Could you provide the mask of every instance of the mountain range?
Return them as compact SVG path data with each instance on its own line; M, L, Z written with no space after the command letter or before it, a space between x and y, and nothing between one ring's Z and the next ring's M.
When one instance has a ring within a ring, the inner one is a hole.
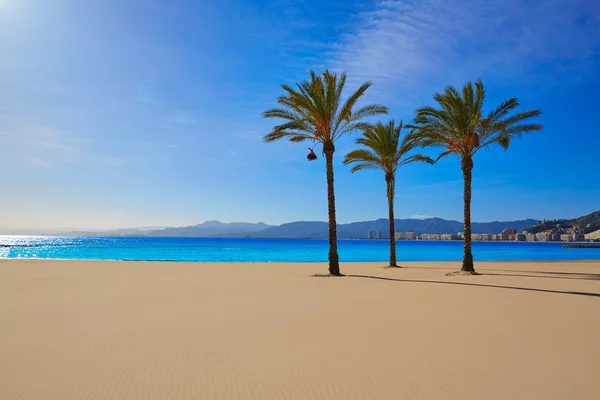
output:
M144 236L157 237L239 237L247 234L259 232L274 227L261 222L257 223L250 223L240 222L224 223L212 220L194 226L180 227L171 227L159 230L150 231Z
M54 235L77 236L136 236L159 237L200 237L233 238L275 238L298 239L328 239L328 223L320 221L298 221L275 226L262 223L248 223L242 222L224 223L217 221L207 221L201 224L184 227L168 227L157 229L137 229L137 228L95 232L91 231L78 231L58 233ZM462 232L463 228L462 222L437 218L428 218L424 219L395 219L396 232L415 232L419 235L426 233L455 233ZM388 229L388 219L338 224L337 232L340 239L360 239L367 238L367 231L382 231L382 238L389 238ZM516 221L501 221L478 223L472 223L472 233L498 233L507 228L521 230L539 224L540 220L528 219Z
M328 239L328 223L318 221L299 221L268 228L260 231L248 233L242 237L261 238L292 238L315 239ZM419 235L426 233L457 233L463 231L463 223L458 221L446 220L439 218L429 218L425 219L395 219L396 232L415 232ZM357 239L366 238L368 231L382 231L382 238L389 238L389 219L379 219L372 221L357 222L346 224L338 224L337 228L338 238L343 239ZM516 221L472 223L472 233L499 233L506 228L523 229L539 222L539 220L528 219Z

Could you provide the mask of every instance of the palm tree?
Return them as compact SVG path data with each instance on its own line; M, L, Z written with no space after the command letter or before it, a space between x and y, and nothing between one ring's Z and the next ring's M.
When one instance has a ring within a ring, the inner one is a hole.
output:
M285 121L281 124L276 126L263 138L267 143L284 138L292 142L311 141L316 144L320 143L325 157L328 198L329 250L329 274L336 276L341 276L337 248L337 232L335 208L333 156L335 150L335 143L341 136L366 127L365 118L387 113L387 107L376 104L356 108L356 103L372 84L366 81L342 103L342 95L346 80L346 74L342 73L339 77L326 69L322 74L318 75L314 71L310 70L310 79L297 84L295 88L284 84L280 85L286 93L276 100L283 107L271 109L264 112L263 118L277 118Z
M429 157L419 154L408 156L406 155L419 145L418 141L413 140L407 135L401 139L402 120L397 127L392 119L386 126L380 122L363 130L363 137L357 138L356 143L364 146L366 148L354 150L347 154L343 162L346 166L353 163L352 172L367 169L381 169L385 174L387 189L389 220L390 248L390 267L397 267L396 258L394 215L395 176L399 167L415 162L424 162L433 164L434 160Z
M447 86L443 94L434 94L434 99L441 108L427 106L417 109L412 128L411 136L420 142L422 147L435 146L444 148L438 159L450 154L460 156L464 182L464 252L462 270L473 273L474 269L471 247L471 190L473 158L476 152L491 145L497 144L507 150L512 140L526 133L543 129L542 125L526 122L530 119L541 115L541 110L528 110L510 114L519 104L518 98L509 98L485 116L483 111L485 92L482 81L478 80L474 85L470 81L462 87L462 94L452 86Z

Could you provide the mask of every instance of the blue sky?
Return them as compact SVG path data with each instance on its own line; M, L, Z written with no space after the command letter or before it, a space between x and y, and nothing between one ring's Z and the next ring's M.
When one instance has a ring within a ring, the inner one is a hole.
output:
M474 175L473 219L477 221L575 217L600 209L600 114L597 109L600 90L600 2L585 0L506 1L446 0L400 1L261 0L171 0L0 0L0 132L1 228L62 227L97 228L194 224L207 220L279 223L297 220L326 220L324 161L306 162L307 145L286 143L266 144L261 141L273 121L261 120L261 111L274 106L282 84L306 79L309 69L329 68L349 73L349 90L367 79L374 83L365 99L389 105L392 118L410 121L415 107L430 103L432 95L448 84L458 85L481 77L486 85L489 106L516 95L524 108L542 108L545 129L513 142L511 150L489 149L476 155ZM462 220L462 179L458 159L446 158L434 166L412 164L398 173L396 212L398 219L417 215ZM354 137L346 137L337 144L336 180L338 219L341 223L386 217L385 183L381 172L351 173L340 162L353 145Z

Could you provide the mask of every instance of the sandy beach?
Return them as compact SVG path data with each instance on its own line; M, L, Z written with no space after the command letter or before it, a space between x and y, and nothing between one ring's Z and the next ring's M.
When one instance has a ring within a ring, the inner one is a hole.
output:
M407 263L403 269L385 269L376 263L343 263L344 278L316 278L309 275L326 271L325 264L233 263L168 263L0 260L0 400L128 399L537 399L600 399L600 262L504 262L476 264L483 276L445 276L460 267L459 263Z

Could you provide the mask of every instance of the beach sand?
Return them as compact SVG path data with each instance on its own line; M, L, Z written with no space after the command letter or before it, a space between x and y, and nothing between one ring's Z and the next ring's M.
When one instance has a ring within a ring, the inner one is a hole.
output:
M404 269L385 269L378 263L342 263L343 278L316 278L309 275L327 271L324 263L168 263L0 260L0 399L108 400L113 399L485 399L566 399L571 400L600 399L600 262L504 262L475 264L483 276L445 276L460 267L460 263L407 263Z

